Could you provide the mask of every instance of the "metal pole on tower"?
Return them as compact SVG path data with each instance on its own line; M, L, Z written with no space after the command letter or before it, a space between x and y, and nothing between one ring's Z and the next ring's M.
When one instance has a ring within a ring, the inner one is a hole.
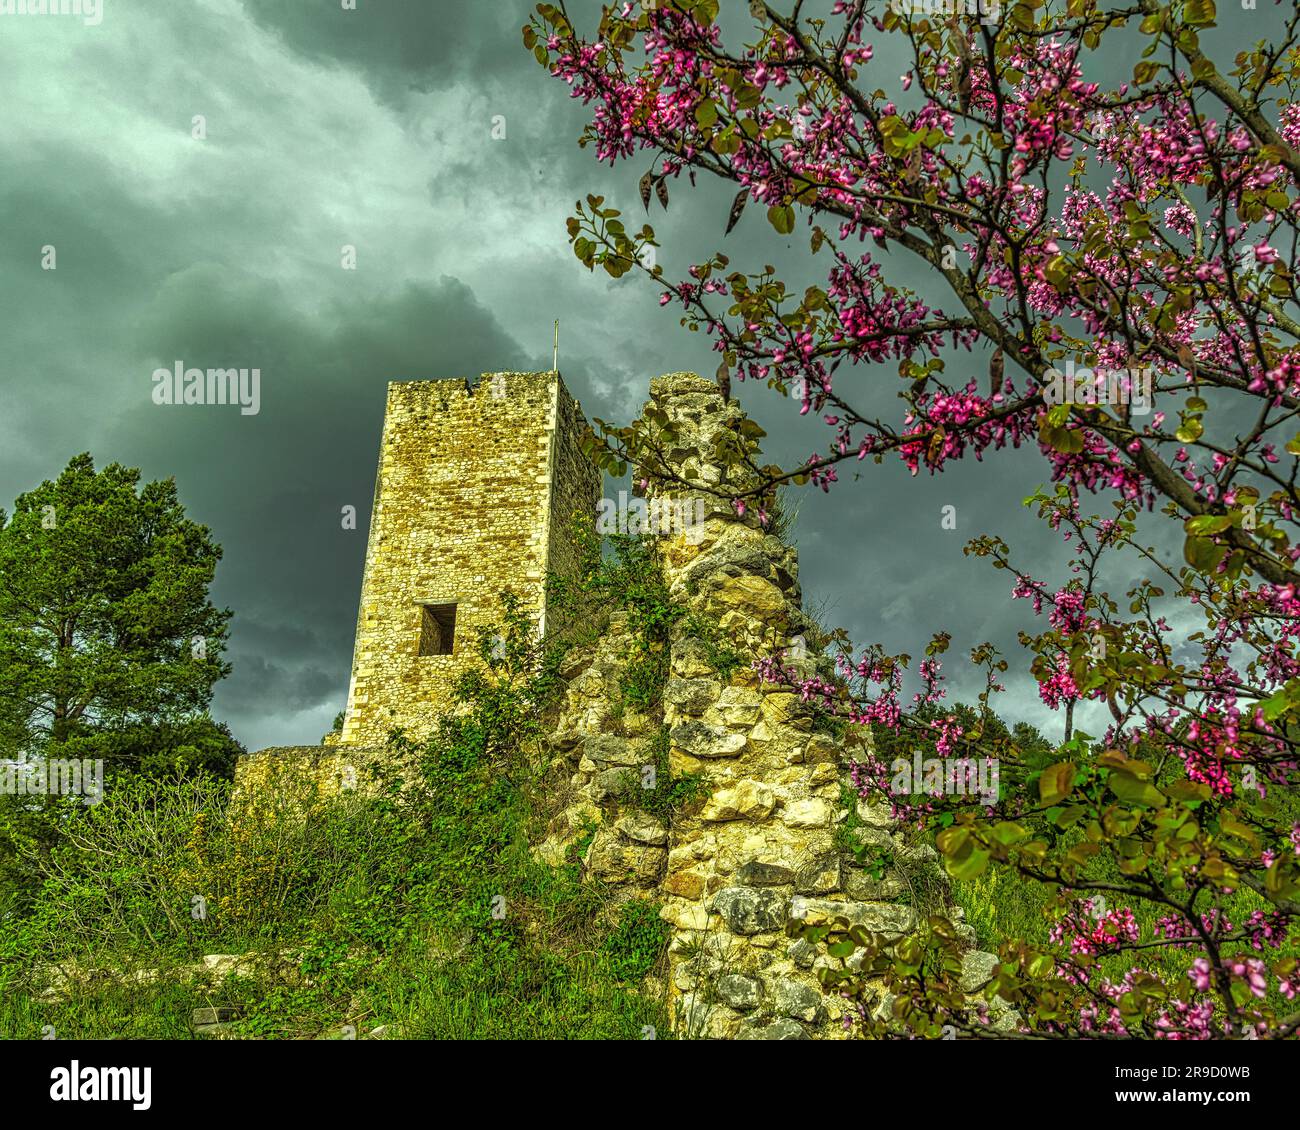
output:
M554 323L554 342L553 365L553 370L558 372L558 332L559 322L557 318Z

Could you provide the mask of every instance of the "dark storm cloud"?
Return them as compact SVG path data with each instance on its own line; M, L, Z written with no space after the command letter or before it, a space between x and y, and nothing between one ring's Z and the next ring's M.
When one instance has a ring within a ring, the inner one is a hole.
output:
M352 9L345 9L338 0L242 0L249 18L282 38L287 48L310 59L359 68L380 97L395 103L411 92L432 92L449 86L470 75L491 76L516 55L523 55L519 31L531 6L495 2L401 3L396 0L362 0Z

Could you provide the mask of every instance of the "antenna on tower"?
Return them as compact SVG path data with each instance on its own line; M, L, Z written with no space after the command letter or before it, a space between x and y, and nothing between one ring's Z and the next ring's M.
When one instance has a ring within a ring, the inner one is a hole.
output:
M557 318L554 323L554 341L553 364L553 371L558 372L558 345L559 323Z

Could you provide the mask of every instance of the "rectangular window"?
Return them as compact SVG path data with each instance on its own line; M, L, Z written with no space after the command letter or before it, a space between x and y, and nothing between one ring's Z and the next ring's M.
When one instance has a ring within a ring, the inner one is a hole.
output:
M456 614L456 603L448 604L427 604L422 606L419 656L448 655L453 653Z

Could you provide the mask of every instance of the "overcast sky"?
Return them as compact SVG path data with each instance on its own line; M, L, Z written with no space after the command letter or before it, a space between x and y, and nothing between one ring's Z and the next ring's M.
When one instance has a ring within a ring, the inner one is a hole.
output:
M97 27L73 17L0 17L0 309L0 506L58 472L76 452L140 468L147 479L174 476L190 516L209 526L224 549L213 598L233 610L230 678L218 686L213 710L248 748L316 742L345 702L386 381L551 368L552 320L561 319L560 371L588 415L625 421L641 408L651 376L684 368L711 374L717 365L703 335L687 333L644 281L588 274L571 255L563 226L577 198L594 191L639 215L636 182L649 158L611 170L575 144L585 118L563 84L547 77L520 43L528 4L363 0L350 12L335 0L106 0ZM1000 533L1045 569L1060 549L1019 502L1045 477L1037 452L1019 452L912 480L900 463L864 467L829 495L804 493L797 528L806 603L855 636L917 655L935 629L954 633L948 670L959 677L958 657L985 637L1016 653L1015 630L1034 623L1023 603L1009 601L1007 577L961 555L964 542L981 531ZM671 277L719 247L742 269L800 261L807 233L776 237L756 209L723 241L730 191L704 184L695 194L676 188L669 211L652 216L664 246L659 259ZM261 410L153 404L151 373L178 360L195 367L259 367ZM769 453L788 462L823 447L829 431L768 390L740 385L742 403L772 434ZM1059 729L1017 661L1002 711ZM852 378L890 398L899 384L895 365L862 368ZM941 529L941 507L957 506L957 531ZM358 530L341 529L342 506L357 506ZM357 270L342 269L342 246L356 247ZM56 270L41 269L44 246L56 248ZM885 86L900 71L884 52Z

